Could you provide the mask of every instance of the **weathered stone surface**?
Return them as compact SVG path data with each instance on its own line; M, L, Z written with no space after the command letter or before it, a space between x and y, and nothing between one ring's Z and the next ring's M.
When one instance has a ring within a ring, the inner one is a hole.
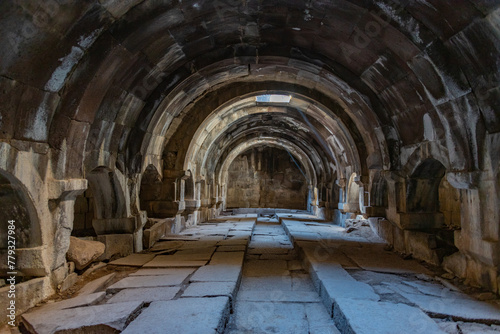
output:
M338 298L349 299L379 301L380 299L379 295L375 293L372 287L367 284L350 280L343 280L325 279L321 281L321 292L320 294L323 302L329 311L331 310L334 303Z
M127 325L141 309L143 305L142 302L129 302L125 303L82 307L62 310L57 310L41 313L36 313L32 314L28 313L23 315L22 319L27 328L34 333L44 333L51 334L53 333L76 332L84 328L90 331L102 333L115 333L124 329Z
M70 246L68 250L67 256L68 260L74 262L77 270L81 270L83 269L103 254L105 250L105 246L102 242L83 240L79 239L75 237L70 237Z
M157 287L172 286L180 285L186 279L188 275L184 273L176 273L178 274L166 275L162 276L158 275L152 276L135 276L127 277L108 287L107 291L113 292L124 289L135 288Z
M214 264L201 267L190 277L190 282L239 282L241 275L241 266L237 265Z
M305 305L306 311L306 316L308 321L310 334L338 334L340 333L334 324L332 320L326 311L323 305L319 303L311 303Z
M97 304L103 300L106 296L106 292L96 292L98 293L93 293L82 295L61 301L57 302L49 303L45 304L38 308L36 308L25 314L37 313L42 314L45 312L54 311L58 310L71 309L79 307L89 306Z
M98 260L105 260L110 259L114 257L122 257L127 256L133 253L134 249L134 240L132 234L111 234L107 235L99 235L97 240L107 245L104 254Z
M130 276L148 276L169 275L185 275L187 276L193 273L196 269L197 268L164 268L160 269L141 269L136 272L129 275Z
M115 277L116 273L113 273L109 274L94 280L88 283L78 291L78 295L80 296L92 294L101 289L110 281Z
M120 291L107 301L108 304L115 303L129 302L134 301L138 301L146 303L150 303L154 301L161 301L172 300L180 290L180 287L160 287L156 286L151 288L136 288L124 289Z
M175 260L172 256L168 255L157 255L154 259L147 263L142 267L147 268L151 268L174 267L199 267L205 265L208 261L204 260L200 261L201 260L192 260L194 261L186 260Z
M287 265L287 261L283 260L256 260L252 261L247 261L244 266L243 270L245 276L279 276L288 273Z
M183 293L181 297L205 297L226 296L233 300L236 294L236 290L237 286L236 282L194 282L189 284L189 285Z
M61 282L61 283L59 287L60 291L65 291L70 288L77 282L79 277L77 273L73 273L69 275Z
M235 313L234 317L235 327L231 333L242 333L246 332L257 333L263 333L270 332L283 334L286 333L304 333L308 332L308 324L304 307L300 304L292 303L255 302L243 301L236 304ZM267 317L267 315L272 313L273 317Z
M419 309L402 304L396 304L364 300L344 299L340 298L335 301L333 318L338 329L342 332L349 332L361 334L366 333L376 334L405 333L410 327L414 333L426 333L445 334L439 328L435 322Z
M222 252L218 250L213 255L210 261L211 265L215 264L219 264L238 265L242 267L245 254L244 252Z
M216 297L214 298L183 298L171 301L162 301L154 302L135 319L122 333L127 334L133 334L141 332L154 333L164 333L166 328L175 333L196 334L209 334L222 333L226 321L229 315L229 299L226 297Z
M151 254L132 254L130 255L125 257L111 262L109 264L113 265L128 266L135 266L140 267L154 259L155 255Z
M456 320L483 322L499 324L500 326L500 306L484 302L474 300L465 295L457 293L444 291L440 296L435 296L423 294L418 294L408 293L401 291L397 291L403 296L426 312L430 314L441 316L448 316Z
M257 290L251 289L253 290L247 291L243 290L238 292L238 301L255 302L267 302L298 303L315 303L322 302L318 295L316 291L289 291L274 289L265 289Z

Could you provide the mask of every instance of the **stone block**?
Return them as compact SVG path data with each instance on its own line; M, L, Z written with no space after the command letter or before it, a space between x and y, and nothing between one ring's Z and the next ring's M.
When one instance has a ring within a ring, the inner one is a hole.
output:
M394 244L393 242L394 250L395 250L399 252L404 253L406 252L406 245L404 235L404 230L400 229L398 226L394 226L393 229L393 236Z
M136 228L136 217L130 217L126 218L101 219L92 219L92 225L97 235L114 234L131 234L135 232Z
M230 310L228 297L216 297L212 298L183 298L176 300L154 302L137 317L121 334L134 334L141 333L158 334L165 333L165 329L172 333L195 334L208 334L223 333L225 325L229 317Z
M467 271L467 260L465 256L460 252L457 252L453 254L444 258L443 261L443 268L449 272L450 272L461 278L465 278Z
M66 255L69 261L74 262L77 270L82 270L99 257L104 254L105 248L105 244L101 242L96 241L82 240L72 236L70 238L70 246Z
M241 275L241 266L236 265L213 264L215 265L209 265L199 268L193 275L190 279L190 282L239 282Z
M425 313L433 314L441 318L450 317L454 319L461 320L468 322L479 322L500 324L500 305L475 300L465 294L445 290L439 296L424 294L407 293L402 291L398 292L412 303L422 309Z
M217 250L213 255L210 261L210 264L224 264L237 265L242 266L245 255L245 253L243 252L224 252Z
M153 254L132 254L109 263L111 265L127 266L140 267L154 259L155 255Z
M172 257L172 255L158 255L151 261L147 263L142 267L147 268L162 268L185 267L200 267L205 265L209 261L205 260L192 260L194 261L186 260L177 260Z
M71 309L57 310L40 313L27 313L22 316L22 320L28 330L34 333L42 333L47 334L80 332L84 327L86 332L107 334L116 333L122 331L128 324L133 319L143 306L143 302L126 302L128 303L109 304L94 306L80 307Z
M148 288L159 287L174 286L182 284L188 275L182 273L180 274L166 275L162 276L158 275L150 276L130 276L123 279L108 287L107 291L112 293L120 290L134 288Z
M344 299L340 298L335 301L333 318L338 329L343 333L370 334L393 334L408 333L410 328L412 333L439 334L445 334L430 317L417 308L409 306L405 304L396 304L385 302L379 302L371 300L366 300Z
M41 306L29 311L29 313L36 313L43 314L46 312L59 310L70 309L78 307L89 306L95 305L99 303L104 300L106 296L105 292L100 292L84 295L82 295L68 299L57 302L47 303Z
M132 254L134 249L134 239L132 234L111 234L107 235L100 235L97 237L98 241L105 244L105 251L103 255L97 259L100 261L108 260L114 257L123 257Z
M61 292L65 291L71 287L77 282L79 277L77 273L73 273L69 275L61 282L60 286L60 290Z
M245 301L240 301L235 305L234 322L237 327L232 333L309 333L308 323L306 317L304 306L298 303L253 302Z
M109 282L116 276L116 273L113 273L109 274L94 280L88 283L82 288L78 291L78 296L81 296L93 294L97 291L102 289Z
M404 230L406 249L406 253L412 254L414 258L419 259L438 266L441 262L438 255L436 251L437 245L436 236L433 234L426 233L418 231Z
M197 269L195 268L161 268L157 269L141 269L136 272L129 275L130 276L147 276L168 275L185 275L186 277L191 274Z
M238 301L255 302L295 303L317 303L322 302L318 295L316 291L285 291L276 290L272 291L238 291Z
M444 215L441 213L399 213L399 220L395 221L401 229L412 229L410 230L426 229L441 228L444 224Z
M364 300L379 301L380 297L375 292L371 286L365 283L359 282L355 280L344 280L326 279L321 281L320 296L328 312L333 316L333 307L335 300L340 298L358 300Z
M16 284L16 313L20 314L33 307L38 303L55 293L49 277L40 278L32 279L28 281ZM8 297L8 292L10 288L10 284L0 288L0 305L8 305L10 301ZM0 315L3 319L7 319L7 307L2 307L0 311Z
M186 289L182 295L182 297L208 297L225 296L229 297L232 302L237 292L237 286L236 282L196 282L190 284Z
M159 221L143 232L143 242L144 248L148 249L152 247L156 241L157 241L165 234L166 228L166 222L164 221Z
M47 275L50 273L44 253L45 251L44 247L36 247L32 248L20 248L16 249L16 267L17 271L22 273L26 276L37 277L42 277ZM7 260L8 255L7 250L0 250L0 270L10 271L7 266L8 261Z
M136 301L140 301L146 303L150 303L156 301L161 301L172 300L180 290L182 288L178 286L176 287L164 287L142 288L125 289L120 291L107 301L108 304L114 303L118 303Z

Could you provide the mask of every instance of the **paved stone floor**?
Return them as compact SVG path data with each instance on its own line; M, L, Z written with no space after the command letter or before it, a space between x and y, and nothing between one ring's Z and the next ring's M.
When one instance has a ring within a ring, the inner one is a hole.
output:
M342 227L317 222L309 215L281 213L272 217L259 217L249 214L224 217L186 230L177 236L166 236L147 251L111 262L104 268L108 274L87 284L73 298L45 304L22 315L22 331L30 333L48 334L55 333L168 333L180 334L229 333L355 333L359 334L446 333L453 334L500 333L500 307L497 299L480 301L464 293L414 260L405 260L393 252L386 250L383 243L371 234L368 228L348 234Z

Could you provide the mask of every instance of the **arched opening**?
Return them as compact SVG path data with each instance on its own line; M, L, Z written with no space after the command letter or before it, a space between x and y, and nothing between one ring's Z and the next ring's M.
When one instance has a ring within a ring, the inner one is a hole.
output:
M30 248L40 246L42 243L40 227L35 209L29 196L18 181L0 172L0 209L4 218L0 223L2 235L6 236L8 229L8 220L15 220L15 232L16 248ZM7 249L7 238L0 239L0 249Z
M408 180L407 187L406 208L408 213L434 213L439 212L439 188L446 171L445 167L437 160L429 158L423 161L415 170Z
M10 175L0 171L0 208L3 218L0 222L0 235L2 235L0 242L0 251L2 262L0 265L1 270L0 278L6 277L6 273L13 270L8 270L8 255L9 246L14 247L15 251L15 265L20 277L24 280L34 277L45 276L45 271L41 268L33 268L34 264L30 255L37 253L37 251L30 251L42 245L42 239L41 230L36 210L30 197L23 185L16 179ZM14 235L7 234L9 230L14 230ZM14 238L7 238L8 235Z
M227 208L289 208L307 210L308 186L304 172L304 167L289 153L285 150L272 147L255 147L241 153L234 159L229 168L228 173L227 200Z

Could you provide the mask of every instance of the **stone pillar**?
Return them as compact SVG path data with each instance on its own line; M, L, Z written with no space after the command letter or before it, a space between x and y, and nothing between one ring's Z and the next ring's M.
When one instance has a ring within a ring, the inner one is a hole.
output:
M54 230L52 263L51 266L52 279L55 285L59 283L65 278L68 273L66 263L66 254L69 248L71 232L72 232L74 215L74 206L76 197L82 194L87 189L88 185L87 180L83 179L71 179L69 180L54 180L48 181L48 192L49 206L55 228Z

